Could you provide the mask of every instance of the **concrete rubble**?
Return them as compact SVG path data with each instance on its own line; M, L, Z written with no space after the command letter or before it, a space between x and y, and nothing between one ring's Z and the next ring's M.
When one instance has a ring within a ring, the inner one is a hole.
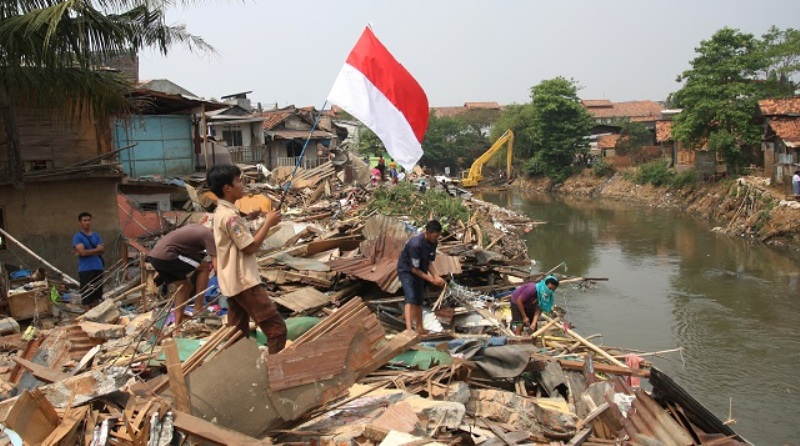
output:
M376 188L343 180L360 176L330 162L291 177L290 169L277 169L266 177L260 169L246 169L247 205L269 210L283 202L283 220L265 241L259 256L260 273L287 323L290 341L281 353L266 355L264 335L253 326L250 338L226 324L225 297L212 287L206 294L206 308L186 308L189 317L176 327L170 315L171 291L164 293L153 284L154 271L141 260L159 236L130 241L129 258L114 265L103 303L87 311L76 299L75 288L41 271L13 279L3 270L2 299L16 321L1 338L0 422L30 444L58 445L271 444L453 444L634 445L747 444L665 374L641 360L636 368L627 364L628 351L596 345L569 326L562 310L542 321L536 333L514 336L510 330L507 294L521 283L541 279L546 274L533 270L522 235L540 223L474 198L450 184L430 182L430 190L420 194L411 183ZM433 269L448 280L447 288L429 291L426 321L433 333L423 336L404 328L402 311L403 300L395 266L400 249L431 215L446 224ZM185 179L193 188L185 222L202 221L215 198L200 180ZM564 285L585 287L602 278L560 277ZM642 389L640 379L648 380L652 393ZM291 179L292 187L284 194L282 185Z

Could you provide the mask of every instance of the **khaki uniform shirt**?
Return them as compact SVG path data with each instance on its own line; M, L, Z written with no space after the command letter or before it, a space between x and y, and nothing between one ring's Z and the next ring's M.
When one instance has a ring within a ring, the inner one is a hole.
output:
M228 297L233 297L238 294L261 283L255 254L245 254L241 250L251 244L254 239L233 204L219 198L213 217L213 230L217 253L217 273L219 284L222 294Z

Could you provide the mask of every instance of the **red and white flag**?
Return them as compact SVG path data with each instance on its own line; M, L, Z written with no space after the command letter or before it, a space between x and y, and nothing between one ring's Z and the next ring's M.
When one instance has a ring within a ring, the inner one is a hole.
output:
M376 37L370 27L366 28L347 58L328 96L329 101L345 110L370 128L381 140L392 158L405 168L410 171L423 155L421 145L428 123L429 110L427 97L423 89L411 75L391 54Z

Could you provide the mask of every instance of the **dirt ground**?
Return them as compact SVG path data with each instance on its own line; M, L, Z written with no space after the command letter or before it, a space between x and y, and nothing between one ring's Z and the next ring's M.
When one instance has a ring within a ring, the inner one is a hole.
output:
M800 202L784 201L784 195L764 178L751 176L725 180L714 183L699 183L678 189L649 185L640 185L626 179L623 173L617 173L611 177L597 177L589 169L568 179L563 184L554 185L548 178L518 179L514 184L516 189L579 196L589 196L625 200L633 200L650 206L678 208L712 223L716 231L749 238L773 245L784 246L800 251Z

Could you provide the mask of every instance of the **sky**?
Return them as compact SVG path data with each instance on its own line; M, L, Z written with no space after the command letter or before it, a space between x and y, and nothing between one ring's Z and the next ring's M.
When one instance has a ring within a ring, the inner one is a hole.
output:
M214 53L190 51L178 44L165 56L149 49L140 54L140 79L169 79L199 96L209 98L250 90L253 103L260 102L267 108L292 104L321 106L345 58L365 26L370 23L378 37L425 89L431 106L454 106L469 101L496 101L502 104L528 102L530 87L543 80L559 76L575 79L581 87L579 94L583 99L638 100L642 99L661 100L679 87L675 77L688 67L696 46L724 25L761 36L772 24L782 28L800 26L800 1L710 1L628 1L406 0L271 1L267 0L192 0L167 11L167 24L182 24L214 47Z

